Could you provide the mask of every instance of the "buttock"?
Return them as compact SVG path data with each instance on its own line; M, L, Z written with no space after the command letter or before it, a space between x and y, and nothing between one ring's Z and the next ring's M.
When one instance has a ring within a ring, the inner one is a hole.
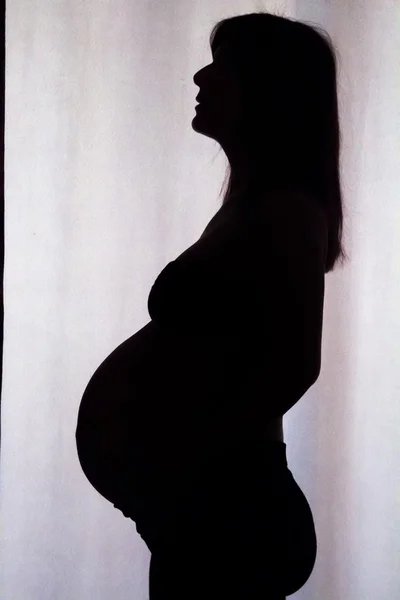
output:
M209 573L210 585L213 577L233 569L243 570L245 565L254 572L255 565L259 565L258 573L275 577L275 584L287 595L293 594L308 580L316 561L317 543L312 512L305 496L287 466L285 442L253 442L221 452L210 452L178 472L141 463L135 471L135 491L127 489L114 505L136 523L136 529L154 556L179 557L180 570L189 573L197 569Z

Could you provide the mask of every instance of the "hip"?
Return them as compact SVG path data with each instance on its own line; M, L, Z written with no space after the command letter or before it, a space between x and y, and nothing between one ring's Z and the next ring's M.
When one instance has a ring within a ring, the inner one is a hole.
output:
M226 556L228 562L234 561L238 545L254 549L266 562L269 555L274 557L285 575L285 595L294 594L308 579L314 567L317 551L317 541L314 521L311 509L306 497L288 468L285 443L254 441L239 445L222 452L209 452L175 477L157 468L142 463L136 473L136 494L127 488L124 493L113 506L135 522L137 531L152 553L164 552L172 556L183 548L192 556L195 551L199 557L199 565L204 555L209 557L210 547L217 547L216 563L220 564L221 554Z

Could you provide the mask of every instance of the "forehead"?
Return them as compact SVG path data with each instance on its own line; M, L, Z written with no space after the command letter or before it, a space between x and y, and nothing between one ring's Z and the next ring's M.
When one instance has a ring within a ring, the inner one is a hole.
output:
M226 43L220 43L213 53L213 58L231 59L232 57L232 48Z

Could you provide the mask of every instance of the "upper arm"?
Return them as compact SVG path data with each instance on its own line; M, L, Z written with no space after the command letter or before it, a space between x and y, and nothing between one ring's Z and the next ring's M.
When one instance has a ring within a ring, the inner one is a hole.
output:
M253 247L257 248L260 268L272 258L276 259L278 267L284 267L288 269L292 278L298 278L309 277L311 272L325 272L325 261L327 237L325 218L320 208L304 193L299 193L294 196L277 195L273 202L269 201L257 205L252 221Z
M276 312L276 339L281 341L281 349L284 354L292 359L292 368L307 371L308 375L318 377L321 363L321 340L322 336L327 228L323 213L306 195L300 195L287 201L283 198L273 206L261 205L257 216L255 241L259 277L264 280L268 293Z

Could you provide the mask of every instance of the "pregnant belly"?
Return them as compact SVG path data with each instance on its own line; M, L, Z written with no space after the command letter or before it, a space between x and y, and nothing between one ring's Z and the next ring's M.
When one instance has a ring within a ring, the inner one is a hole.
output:
M233 374L239 370L233 364L235 357L235 343L232 339L230 354L226 353L226 342L216 338L212 340L173 335L161 329L152 321L113 351L95 372L86 389L81 402L78 419L77 440L103 451L108 456L117 458L129 448L132 455L145 455L148 459L167 462L185 460L197 453L201 453L204 447L223 443L238 426L234 421L231 403L232 399Z

